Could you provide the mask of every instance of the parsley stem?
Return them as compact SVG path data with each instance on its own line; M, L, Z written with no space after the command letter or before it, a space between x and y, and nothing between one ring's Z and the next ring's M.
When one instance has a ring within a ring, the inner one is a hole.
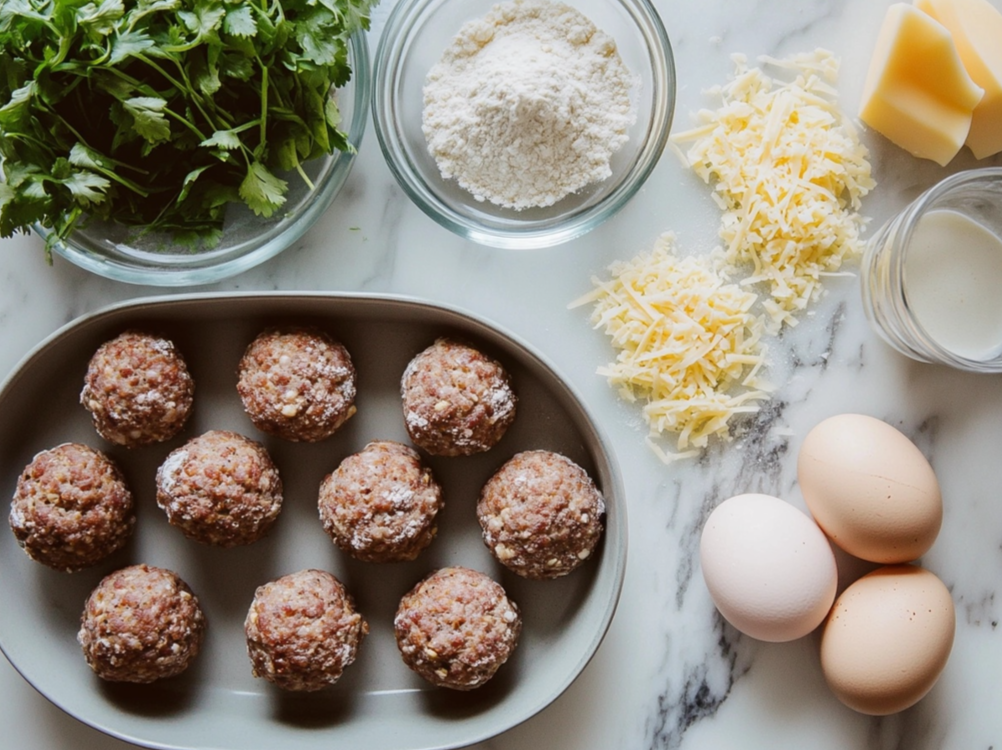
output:
M297 161L296 169L304 183L305 183L311 192L315 190L315 185L308 176L304 170L301 163Z
M56 57L46 62L44 66L52 70L64 61L72 46L74 39L73 35L66 35L61 38L59 49Z
M138 53L135 57L153 69L161 75L175 88L179 91L184 91L191 88L183 83L176 80L162 67L145 55Z
M225 129L232 126L232 120L228 114L216 107L211 97L205 98L192 83L185 69L177 59L172 61L177 68L183 80L185 95L190 98L202 115L214 130ZM220 126L206 110L205 106L209 107L226 128Z
M260 142L262 146L267 142L267 125L268 103L269 83L268 66L263 63L259 56L255 55L257 61L262 70L261 85L261 110L259 134Z
M165 115L169 115L194 133L201 141L206 140L207 136L193 123L189 121L186 117L176 113L168 107L164 107L163 111Z
M91 148L86 139L57 111L50 106L41 97L37 97L39 101L37 105L39 109L47 113L70 132L80 143L89 148Z
M183 96L193 102L206 121L213 130L226 129L219 126L204 108L201 96L188 79L186 74L178 62L174 61L178 68L184 81L179 81L174 78L163 68L145 55L138 54L134 57L146 64L161 75ZM205 136L195 125L180 117L203 141Z

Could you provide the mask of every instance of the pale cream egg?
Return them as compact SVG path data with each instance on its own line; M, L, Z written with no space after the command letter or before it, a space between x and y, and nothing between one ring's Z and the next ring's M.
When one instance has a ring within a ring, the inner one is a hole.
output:
M703 576L713 601L724 618L740 631L757 639L773 642L790 641L808 634L821 624L834 601L837 585L837 571L833 552L824 534L804 512L781 499L763 494L742 494L723 501L710 515L701 532L700 557Z

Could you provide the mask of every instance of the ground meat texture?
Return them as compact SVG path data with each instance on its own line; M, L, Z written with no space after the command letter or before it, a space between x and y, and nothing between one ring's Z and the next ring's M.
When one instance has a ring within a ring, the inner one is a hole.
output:
M87 662L97 675L106 680L118 682L146 683L180 674L187 668L200 650L206 623L197 598L186 584L173 571L146 565L134 565L111 573L100 582L86 602L77 639L81 646Z
M314 329L297 328L288 330L270 329L260 334L247 348L238 366L238 390L245 409L254 425L262 431L291 441L317 442L330 436L355 413L356 375L348 350L325 333Z
M340 549L357 559L368 562L394 562L412 560L431 543L437 532L436 517L443 504L442 489L416 451L408 446L392 441L377 441L369 444L360 452L347 457L321 484L319 496L319 512L324 528Z
M101 345L90 360L80 401L91 414L95 429L105 440L129 448L165 441L178 434L192 411L194 384L182 355L169 339L140 332L128 331Z
M486 545L500 562L520 576L533 579L551 579L567 574L590 557L601 535L605 505L603 497L585 471L571 460L554 452L538 450L515 454L483 487L478 501L477 512Z
M355 661L360 644L368 632L368 624L355 610L352 598L334 576L323 571L310 569L284 576L258 588L245 620L247 647L254 675L265 679L284 689L294 691L316 691L334 683L341 677L345 668Z
M465 456L487 451L498 443L515 418L517 399L508 374L501 364L471 347L446 338L441 338L410 361L402 377L401 391L406 429L412 441L430 454L438 456Z
M169 522L178 528L189 538L202 543L223 547L230 547L252 543L262 537L278 516L283 501L282 484L278 470L263 446L239 434L226 431L210 431L189 441L169 454L156 473L157 503L167 514Z
M521 619L518 607L507 596L501 585L482 573L461 567L439 569L423 580L401 600L394 621L395 636L403 660L410 668L435 685L458 690L470 690L484 685L509 658L516 646L521 629Z
M70 572L91 566L122 547L131 535L135 522L133 497L118 467L104 454L81 444L67 443L37 454L19 477L10 509L9 523L18 543L32 559L56 569Z

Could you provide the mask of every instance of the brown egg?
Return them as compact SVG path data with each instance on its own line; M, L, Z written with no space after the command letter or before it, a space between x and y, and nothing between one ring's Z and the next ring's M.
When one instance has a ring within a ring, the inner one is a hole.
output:
M952 647L955 629L955 610L951 595L944 584L933 573L913 565L897 565L879 568L854 582L837 599L824 626L821 643L821 665L825 678L835 695L850 708L868 715L888 715L911 707L929 692L945 667Z
M939 484L929 461L905 435L881 420L860 414L843 414L826 419L813 428L805 439L798 456L798 479L806 504L817 522L834 543L850 554L868 561L890 564L914 561L927 551L934 542L942 523L942 502Z

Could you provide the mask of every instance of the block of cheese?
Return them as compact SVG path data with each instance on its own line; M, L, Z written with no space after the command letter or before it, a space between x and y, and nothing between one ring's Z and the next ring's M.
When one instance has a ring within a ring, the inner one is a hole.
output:
M945 27L928 14L907 3L895 3L888 8L868 70L860 110L860 118L868 125L914 155L932 160L944 166L952 159L964 144L970 129L973 111L982 98L983 90L973 81L962 63L951 35Z
M977 159L981 159L1002 151L1002 13L986 0L915 0L915 6L939 21L951 34L965 68L975 83L985 91L984 96L974 110L969 133L966 142Z

